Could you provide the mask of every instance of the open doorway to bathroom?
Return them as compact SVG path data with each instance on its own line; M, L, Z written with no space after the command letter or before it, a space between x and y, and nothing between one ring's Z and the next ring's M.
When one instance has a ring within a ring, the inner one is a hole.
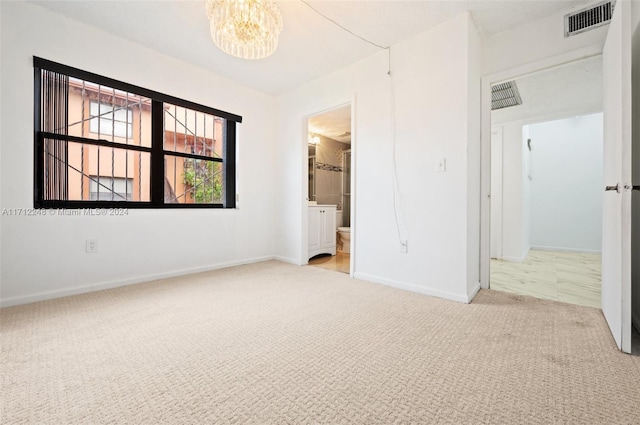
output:
M351 105L345 105L308 118L308 188L309 210L308 228L309 236L309 265L350 274L351 266L351 226L352 222L351 207L351 172L352 168L351 151Z
M491 139L491 185L490 288L513 293L598 308L601 304L601 285L603 126L602 56L592 56L497 84L492 86Z

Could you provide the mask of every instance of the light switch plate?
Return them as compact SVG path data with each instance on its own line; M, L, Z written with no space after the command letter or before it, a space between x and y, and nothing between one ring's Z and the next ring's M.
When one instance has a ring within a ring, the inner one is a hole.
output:
M438 161L438 167L437 171L440 172L445 172L446 170L446 158L444 157Z

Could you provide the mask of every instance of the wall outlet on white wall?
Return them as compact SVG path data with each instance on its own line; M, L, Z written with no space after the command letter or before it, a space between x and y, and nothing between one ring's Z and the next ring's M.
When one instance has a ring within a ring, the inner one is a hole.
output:
M95 239L87 239L85 247L86 253L97 253L98 251L98 241Z

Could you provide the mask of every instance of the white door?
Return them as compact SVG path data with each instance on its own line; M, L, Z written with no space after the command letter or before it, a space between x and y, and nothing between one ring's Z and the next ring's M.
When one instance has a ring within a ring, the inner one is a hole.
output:
M321 222L321 245L324 249L324 247L331 247L336 245L336 208L323 208L320 218Z
M602 310L618 347L625 352L631 352L631 105L631 4L626 1L618 1L609 28L603 52L604 106L604 183L607 187L603 197L602 285Z
M502 220L503 202L503 131L502 127L497 127L492 129L491 140L491 179L490 220L490 257L496 259L502 259L502 242L503 238L502 234L503 226Z

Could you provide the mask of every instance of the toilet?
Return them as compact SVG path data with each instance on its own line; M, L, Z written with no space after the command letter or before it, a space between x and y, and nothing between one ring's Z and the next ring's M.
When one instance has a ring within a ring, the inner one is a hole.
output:
M350 253L350 227L338 227L338 251L346 254Z
M345 253L350 253L350 227L343 227L343 210L337 210L336 213L337 239L338 252Z

